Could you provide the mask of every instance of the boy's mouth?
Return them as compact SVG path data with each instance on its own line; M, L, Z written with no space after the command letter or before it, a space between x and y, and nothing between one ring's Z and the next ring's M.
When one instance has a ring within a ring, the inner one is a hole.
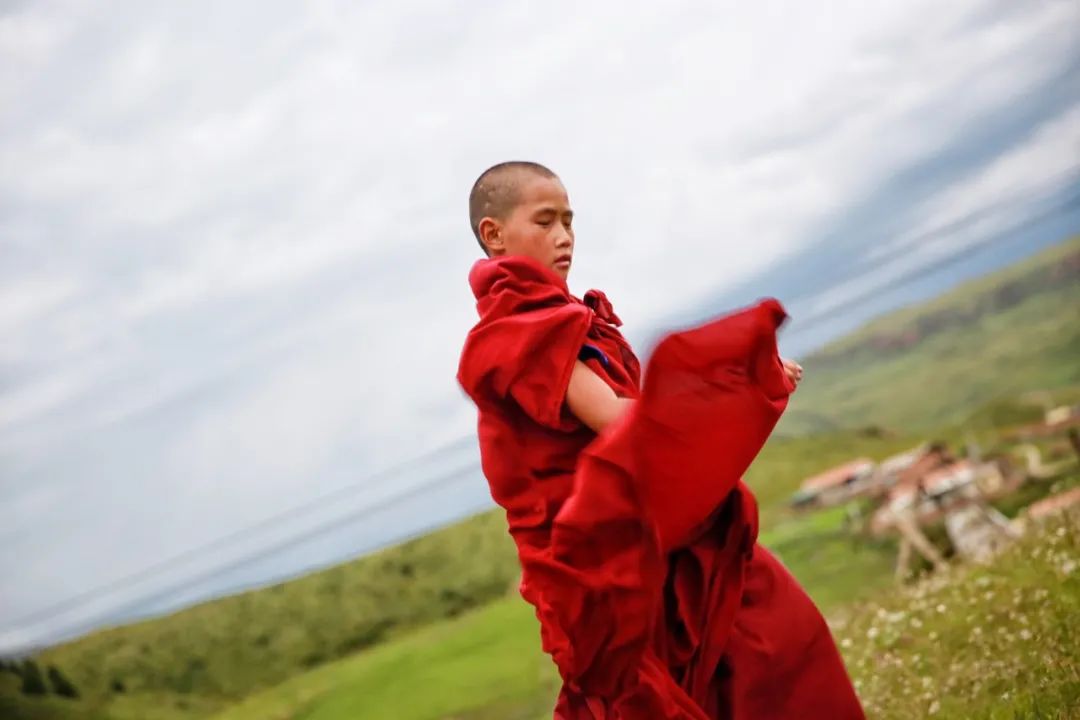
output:
M570 268L572 260L572 256L568 254L558 256L553 264L554 267L565 270Z

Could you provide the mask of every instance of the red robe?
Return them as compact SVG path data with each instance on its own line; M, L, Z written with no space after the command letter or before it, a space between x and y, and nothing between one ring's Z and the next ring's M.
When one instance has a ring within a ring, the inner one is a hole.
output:
M521 594L536 608L544 650L552 655L564 682L555 711L556 720L860 719L864 716L823 618L796 582L768 551L757 545L757 505L741 478L785 408L791 388L778 358L775 334L786 313L773 299L695 329L670 335L656 347L642 386L638 361L617 328L620 323L605 296L597 290L575 299L556 273L527 258L478 261L469 277L481 317L463 347L458 380L478 407L482 465L495 501L504 508L522 567ZM598 437L566 411L564 401L572 367L580 358L622 397L637 398L630 411Z

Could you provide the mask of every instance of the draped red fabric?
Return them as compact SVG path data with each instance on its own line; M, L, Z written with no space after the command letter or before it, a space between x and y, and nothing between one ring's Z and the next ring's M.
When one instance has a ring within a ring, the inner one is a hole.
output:
M458 380L478 406L482 465L495 501L504 508L522 567L521 593L537 610L543 647L554 659L564 682L554 714L560 720L704 720L766 718L856 719L864 716L823 618L796 582L772 555L757 545L757 506L741 478L779 420L791 389L777 354L776 333L786 314L774 299L662 340L652 355L642 384L639 364L617 327L620 323L605 295L592 291L579 301L554 272L524 257L478 261L469 277L481 318L463 347ZM630 411L598 437L566 411L564 401L572 367L580 358L621 396L637 399Z

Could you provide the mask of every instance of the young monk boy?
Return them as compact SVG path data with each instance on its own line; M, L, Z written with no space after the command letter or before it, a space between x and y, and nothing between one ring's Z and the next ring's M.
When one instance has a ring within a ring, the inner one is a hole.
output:
M564 682L554 713L558 720L860 719L863 713L823 618L800 587L768 551L757 545L757 506L741 477L771 432L802 372L800 366L777 357L775 334L786 315L778 302L769 300L695 329L668 336L656 347L643 381L639 362L618 329L622 323L601 291L573 297L566 284L574 252L573 214L565 188L553 171L532 162L505 162L489 169L474 183L469 202L471 228L486 256L469 273L480 319L465 341L458 380L478 407L482 465L495 501L504 508L522 566L521 594L536 608L544 649L553 656Z

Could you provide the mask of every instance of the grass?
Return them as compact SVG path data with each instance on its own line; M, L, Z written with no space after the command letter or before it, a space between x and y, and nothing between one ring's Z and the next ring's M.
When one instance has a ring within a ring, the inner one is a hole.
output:
M843 508L787 521L762 537L761 542L775 553L808 591L816 603L825 613L845 604L870 597L891 586L898 544L893 539L869 540L855 537L843 528Z
M959 719L1068 718L1080 699L1080 598L1080 516L1039 529L989 567L953 571L950 575L933 577L901 592L879 588L873 599L846 611L834 607L838 640L870 717L886 719L934 716ZM553 668L538 647L536 622L530 609L517 599L504 599L465 617L424 629L404 639L296 678L217 715L214 720L372 720L392 717L398 720L531 720L549 716L557 683Z
M202 717L259 689L272 686L296 674L386 640L431 621L451 617L505 595L518 573L517 561L502 518L490 512L397 547L290 582L200 605L170 616L107 630L41 653L39 660L59 666L90 701L106 704L112 717L143 720L146 704L154 705L157 718Z
M20 682L15 676L5 672L0 674L0 718L7 720L97 720L98 716L83 703L54 698L29 698L20 694L19 690Z
M491 714L493 706L506 713L497 718L531 718L551 706L556 676L552 663L539 649L537 624L531 608L518 599L506 598L461 618L422 629L404 639L297 677L277 688L254 697L215 717L219 720L237 720L249 718L290 718L294 720L330 720L337 718L480 718L482 713Z
M855 609L837 630L837 637L869 716L883 720L929 717L969 720L1067 719L1080 716L1080 557L1080 514L1073 513L1033 533L990 566L955 570L951 577L934 577L901 592Z

